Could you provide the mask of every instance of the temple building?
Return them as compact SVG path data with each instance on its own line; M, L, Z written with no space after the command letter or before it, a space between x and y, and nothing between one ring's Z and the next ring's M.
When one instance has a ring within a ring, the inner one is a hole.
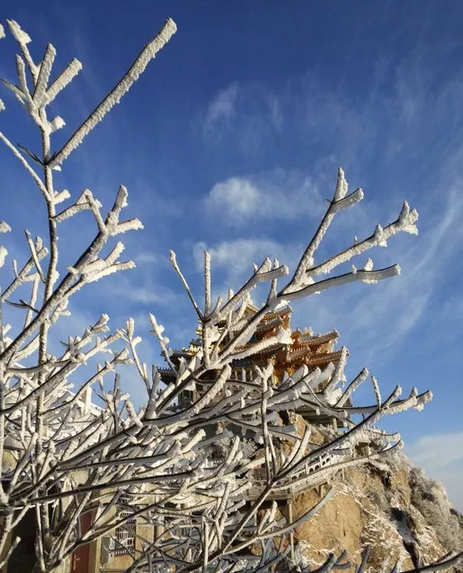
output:
M266 314L259 324L254 334L247 344L236 349L237 353L243 351L264 340L273 337L281 328L291 331L291 343L277 343L258 352L248 358L232 361L232 379L244 381L250 381L255 377L254 366L265 367L270 361L274 367L274 384L281 383L287 376L291 376L305 364L310 371L317 367L323 370L330 362L336 367L347 355L347 349L334 349L339 335L335 329L323 334L314 334L311 329L291 329L292 308L288 304ZM189 347L175 350L170 358L175 365L182 357L186 359L191 358L198 350L201 344L201 330L198 326L197 333L199 337L191 341ZM294 411L300 414L308 421L315 421L319 424L335 423L334 418L324 416L308 406L304 408L298 408ZM180 406L184 407L196 401L201 395L203 391L201 384L196 384L195 390L185 390L179 398ZM158 368L164 383L169 384L175 380L174 374L170 368ZM251 315L256 314L259 309L249 303L244 313ZM323 381L315 390L315 394L322 392L327 382ZM224 340L223 345L228 341Z

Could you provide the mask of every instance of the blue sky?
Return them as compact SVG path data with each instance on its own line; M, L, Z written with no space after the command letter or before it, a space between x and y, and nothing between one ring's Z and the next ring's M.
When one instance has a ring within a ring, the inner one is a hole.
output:
M84 64L84 71L58 99L54 109L68 124L54 139L57 148L117 80L169 15L178 23L178 32L138 83L66 163L56 182L75 196L88 186L107 207L121 182L129 188L130 215L141 218L146 229L126 238L127 253L139 263L137 269L106 282L93 285L75 301L73 318L61 327L63 333L85 325L103 311L110 313L115 327L131 314L142 331L148 330L147 314L152 311L165 326L174 346L188 343L196 320L168 263L168 249L174 249L191 284L200 294L202 249L206 246L211 250L215 292L239 285L255 262L272 255L293 267L334 189L337 167L342 166L352 189L361 186L367 195L362 205L340 215L332 227L324 252L328 253L372 232L377 221L385 225L395 219L404 198L420 212L419 237L398 236L373 256L377 265L400 262L403 275L377 285L353 285L295 304L294 323L322 332L336 327L350 352L348 374L353 377L364 364L378 378L385 394L398 382L408 391L412 386L433 391L435 400L420 413L412 411L384 422L383 428L400 430L406 443L406 452L432 476L445 482L453 502L463 511L463 399L461 343L463 333L462 260L463 172L463 11L458 0L383 2L376 1L244 2L50 1L43 3L2 1L2 17L16 19L33 38L32 53L38 58L48 40L58 49L57 70L75 56ZM5 240L10 251L19 257L23 250L21 228L43 234L40 197L4 149L0 149L1 218L7 220L15 232ZM30 149L39 145L26 116L5 89L1 95L8 109L0 118L1 130ZM82 218L82 228L67 227L61 245L69 263L91 233L90 219ZM14 44L11 37L0 42L0 76L14 79ZM148 341L145 356L158 363L158 348Z

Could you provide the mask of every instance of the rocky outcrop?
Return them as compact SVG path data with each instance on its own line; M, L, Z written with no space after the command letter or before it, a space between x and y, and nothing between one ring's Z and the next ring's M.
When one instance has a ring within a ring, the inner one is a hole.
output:
M340 554L345 549L352 563L359 563L364 546L370 545L371 549L366 573L390 573L397 562L399 570L405 571L414 568L420 563L429 564L451 551L461 550L463 546L463 516L451 507L443 486L438 482L426 478L422 470L413 466L403 453L399 452L383 457L380 462L373 461L335 476L330 485L335 491L332 498L315 517L302 524L295 532L296 559L314 567L323 563L330 553ZM294 518L301 516L317 503L324 491L312 490L294 500ZM463 573L463 564L461 563L449 571ZM356 571L353 564L347 571Z

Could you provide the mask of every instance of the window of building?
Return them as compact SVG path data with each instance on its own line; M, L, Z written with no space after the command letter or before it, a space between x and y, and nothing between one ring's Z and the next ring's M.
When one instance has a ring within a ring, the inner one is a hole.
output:
M135 548L136 526L136 518L130 518L129 516L133 513L130 507L130 498L123 496L120 500L120 505L118 511L119 518L128 517L128 519L116 529L115 534L116 539L115 550L115 555L121 555L127 553L134 552Z

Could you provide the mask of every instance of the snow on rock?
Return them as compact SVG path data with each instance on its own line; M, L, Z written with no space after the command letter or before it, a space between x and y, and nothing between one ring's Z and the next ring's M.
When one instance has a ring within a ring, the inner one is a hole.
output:
M314 518L302 524L295 532L297 562L304 562L314 569L320 566L331 552L339 554L346 549L353 566L346 571L355 571L355 564L360 563L362 550L368 545L372 547L365 573L390 572L397 562L400 570L414 569L420 559L425 564L431 563L450 551L455 551L463 547L463 517L451 507L443 487L440 483L427 479L421 469L414 467L403 453L399 452L383 457L380 463L374 462L347 470L333 478L331 485L309 491L297 498L293 504L294 517L297 518L317 503L328 487L334 487L335 495ZM455 573L463 573L463 566L459 565L448 571Z

